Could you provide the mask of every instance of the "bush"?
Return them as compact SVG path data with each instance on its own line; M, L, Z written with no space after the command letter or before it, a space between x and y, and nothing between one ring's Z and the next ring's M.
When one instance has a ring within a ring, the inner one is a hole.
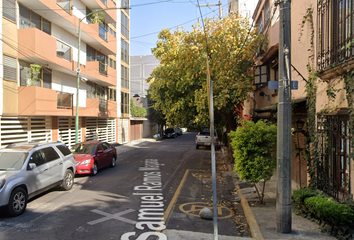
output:
M319 192L315 190L308 188L303 188L301 189L300 189L293 191L293 193L292 197L293 201L297 204L299 208L301 208L305 205L304 204L305 199L311 197L319 195Z
M276 163L276 158L271 155L275 150L277 135L277 127L264 120L260 120L256 123L246 120L242 122L239 122L240 126L236 131L232 131L229 135L231 139L231 144L233 151L233 155L235 159L235 164L234 169L239 175L240 179L244 179L255 184L258 195L261 203L263 202L264 194L264 184L262 194L260 194L256 185L260 180L264 180L264 183L272 177Z
M318 195L319 196L308 197L310 198L305 199L305 205L309 212L313 214L316 218L333 226L349 225L353 224L354 218L354 211L348 205L337 203L333 199Z

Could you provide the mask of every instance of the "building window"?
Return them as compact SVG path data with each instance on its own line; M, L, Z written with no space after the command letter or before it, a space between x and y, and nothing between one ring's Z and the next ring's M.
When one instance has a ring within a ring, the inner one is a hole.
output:
M57 5L61 7L64 10L70 14L71 12L71 0L57 0Z
M96 61L96 53L97 51L93 48L88 45L87 44L86 51L86 61Z
M125 12L121 12L121 32L125 37L129 38L129 24L128 17L123 13Z
M129 0L121 0L121 6L122 8L126 8L129 7ZM126 12L129 13L129 11L130 10L126 9Z
M127 63L129 63L129 45L122 37L121 42L121 60Z
M10 56L3 55L3 65L4 79L16 81L17 80L16 69L16 58L8 57Z
M14 0L3 0L3 16L14 22L16 22L16 1Z
M107 0L101 0L106 6L107 6Z
M107 87L96 84L91 82L87 82L86 86L87 86L86 90L87 94L87 98L97 98L105 100L110 98L106 96L109 94L109 91Z
M114 89L109 88L109 100L114 101L118 100L116 98L116 90Z
M39 15L35 13L27 8L21 5L19 5L20 21L20 28L36 28L41 30L49 34L51 34L51 22L50 22L43 18Z
M109 65L110 67L116 69L116 61L114 59L110 58Z
M107 24L103 23L101 24L99 24L99 36L106 41L107 41L107 31L108 27Z
M263 65L261 66L257 66L256 65L254 74L255 78L255 84L263 84L268 82L268 76L267 65Z
M51 89L51 83L52 75L51 70L44 68L41 69L39 75L37 76L31 76L31 64L27 62L21 61L19 61L20 69L20 85L23 86L37 86L46 88ZM39 81L34 82L32 81L33 77L37 77Z
M129 94L124 92L121 92L121 113L124 114L129 114Z
M70 61L71 61L71 47L68 45L62 42L57 40L57 56L67 60Z
M351 44L354 38L354 0L340 0L336 1L318 0L318 36L319 50L317 54L317 61L319 70L323 70L335 63L337 63L353 57L354 53L354 45Z
M122 65L121 66L121 86L125 88L129 89L129 69L126 67Z

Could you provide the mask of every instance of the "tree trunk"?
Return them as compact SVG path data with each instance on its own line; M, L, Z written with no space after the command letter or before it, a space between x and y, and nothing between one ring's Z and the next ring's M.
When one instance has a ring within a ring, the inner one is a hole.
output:
M235 117L233 113L227 113L226 115L225 113L226 123L227 121L226 128L226 132L227 134L229 133L232 131L236 130L237 125ZM234 163L233 152L231 144L231 140L229 136L227 135L227 140L228 152L228 157L229 163Z

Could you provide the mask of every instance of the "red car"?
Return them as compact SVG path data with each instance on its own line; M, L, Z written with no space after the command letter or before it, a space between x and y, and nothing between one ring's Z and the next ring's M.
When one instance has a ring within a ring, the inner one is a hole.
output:
M99 169L108 166L115 167L117 157L116 148L110 144L106 142L94 141L88 141L86 142L78 143L72 147L71 151L73 152L75 158L76 164L76 174L87 174L96 175Z

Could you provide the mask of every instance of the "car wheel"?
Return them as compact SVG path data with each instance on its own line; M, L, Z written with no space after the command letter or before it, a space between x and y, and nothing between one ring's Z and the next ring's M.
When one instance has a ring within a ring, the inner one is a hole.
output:
M72 170L68 169L67 169L65 173L64 177L60 186L61 189L65 191L67 191L71 189L74 183L74 174Z
M116 166L116 159L113 155L112 161L110 167L112 167L112 168Z
M8 205L8 209L7 214L12 217L18 216L22 214L25 211L27 203L27 192L21 187L17 187L19 188L15 188L11 194L10 199Z
M98 166L96 162L95 161L92 169L91 175L94 176L97 174L98 170Z
M196 145L196 149L199 149L199 145Z

